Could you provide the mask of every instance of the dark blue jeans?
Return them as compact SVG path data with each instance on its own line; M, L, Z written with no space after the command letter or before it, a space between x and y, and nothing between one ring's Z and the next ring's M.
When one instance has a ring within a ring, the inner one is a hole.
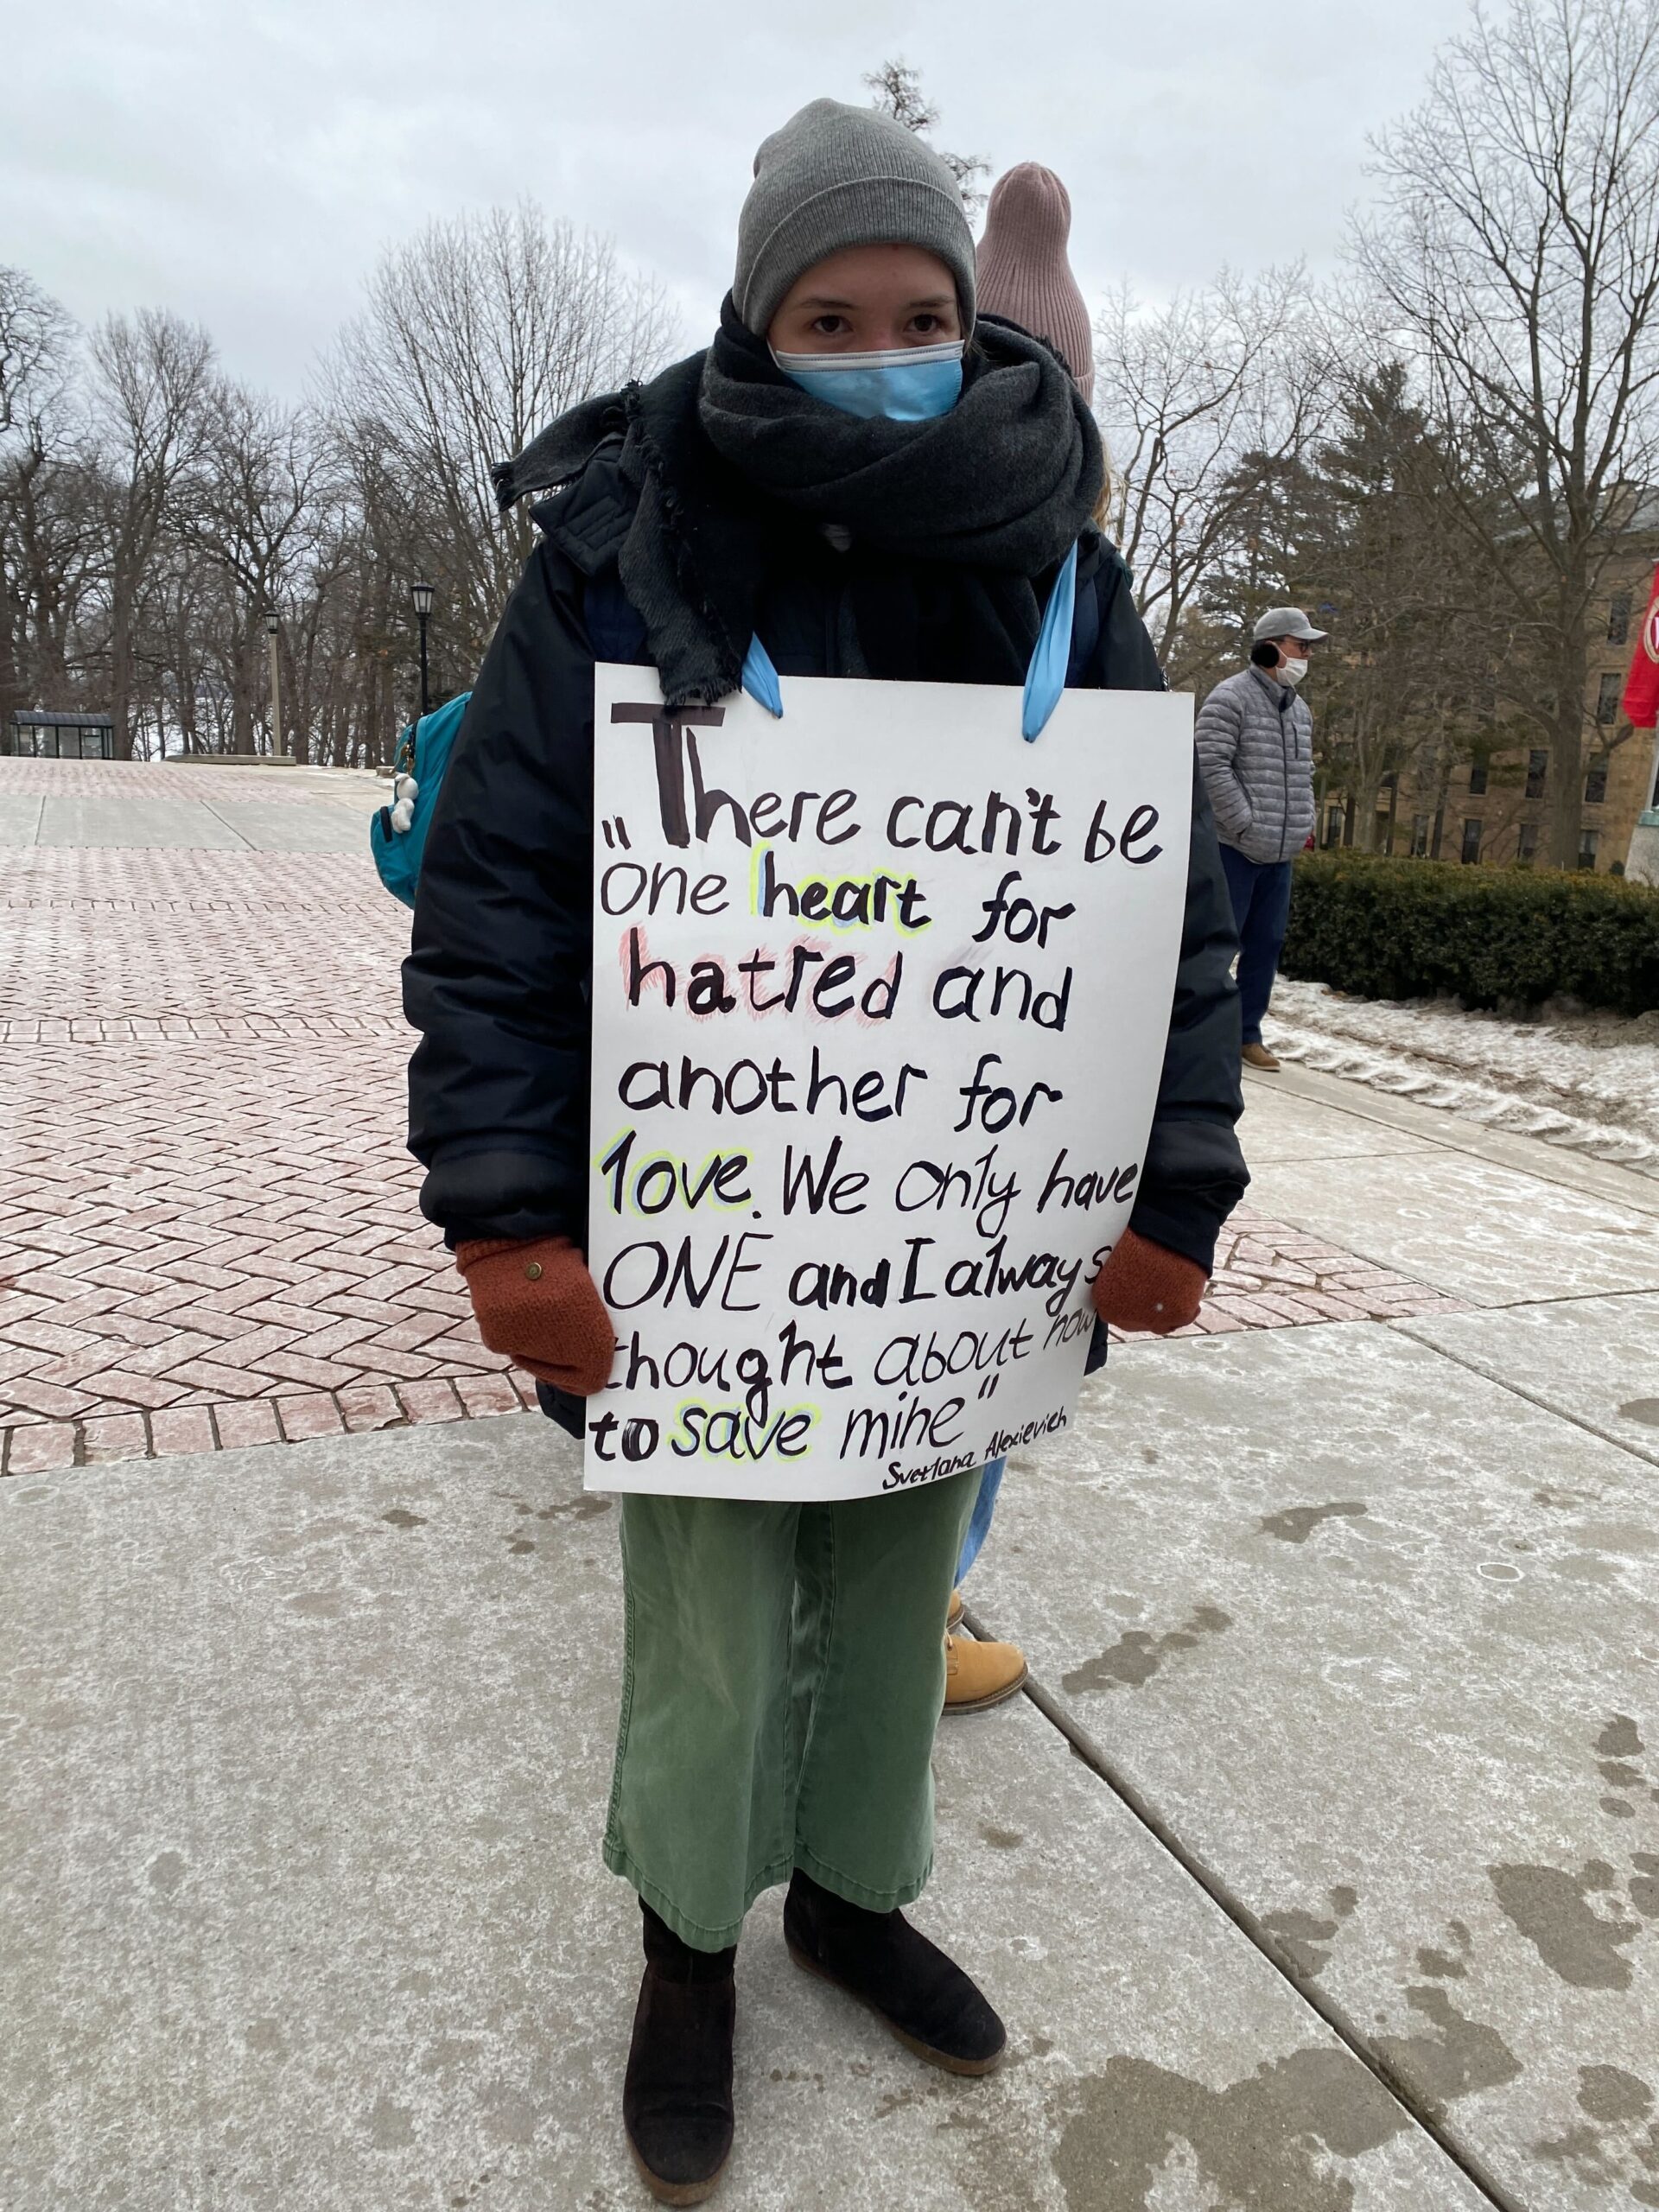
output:
M1241 949L1237 978L1241 1003L1243 1044L1262 1042L1262 1021L1267 1011L1287 926L1291 897L1292 863L1256 863L1224 842L1220 849Z

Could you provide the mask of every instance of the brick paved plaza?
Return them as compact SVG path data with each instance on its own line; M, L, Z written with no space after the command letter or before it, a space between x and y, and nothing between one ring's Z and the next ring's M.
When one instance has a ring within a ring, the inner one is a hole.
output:
M411 1039L399 1011L398 976L408 916L380 887L366 854L366 821L385 788L368 775L0 760L0 1471L13 1472L514 1412L534 1397L479 1340L460 1281L416 1205L418 1171L405 1150L404 1069ZM1228 1226L1198 1334L1452 1310L1446 1295L1246 1208Z
M367 814L382 793L373 778L10 761L0 765L0 793L14 836L33 804L65 842L6 843L0 864L0 1117L9 1135L0 1173L0 1414L9 1472L520 1409L505 1363L480 1344L461 1285L415 1204L419 1173L405 1150L402 1069L410 1040L397 1004L406 915L380 888L366 855ZM141 835L181 841L124 849L68 840L120 836L126 810Z

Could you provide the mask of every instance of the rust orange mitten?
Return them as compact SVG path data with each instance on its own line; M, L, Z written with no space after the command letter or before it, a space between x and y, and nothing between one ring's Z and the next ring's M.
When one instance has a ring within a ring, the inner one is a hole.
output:
M1208 1275L1197 1263L1127 1228L1102 1267L1091 1290L1096 1311L1103 1320L1122 1331L1166 1334L1196 1319Z
M455 1249L456 1265L465 1278L483 1342L535 1377L583 1398L603 1389L610 1377L615 1347L614 1328L580 1250L565 1236L521 1241L485 1240L464 1242Z

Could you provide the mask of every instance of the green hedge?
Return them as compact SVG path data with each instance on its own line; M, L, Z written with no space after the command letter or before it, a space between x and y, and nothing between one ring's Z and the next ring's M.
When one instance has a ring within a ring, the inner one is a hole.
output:
M1291 977L1323 982L1359 995L1397 999L1449 994L1478 1008L1513 1002L1533 1006L1558 995L1629 1016L1659 1007L1659 891L1596 874L1482 867L1334 853L1304 855L1296 864L1282 971Z

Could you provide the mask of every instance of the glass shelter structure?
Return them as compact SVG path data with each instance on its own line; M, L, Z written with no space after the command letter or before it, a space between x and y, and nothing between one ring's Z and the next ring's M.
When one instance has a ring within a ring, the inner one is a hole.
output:
M113 756L112 724L111 715L77 709L54 710L34 709L16 711L0 731L0 754L26 758L111 760Z

